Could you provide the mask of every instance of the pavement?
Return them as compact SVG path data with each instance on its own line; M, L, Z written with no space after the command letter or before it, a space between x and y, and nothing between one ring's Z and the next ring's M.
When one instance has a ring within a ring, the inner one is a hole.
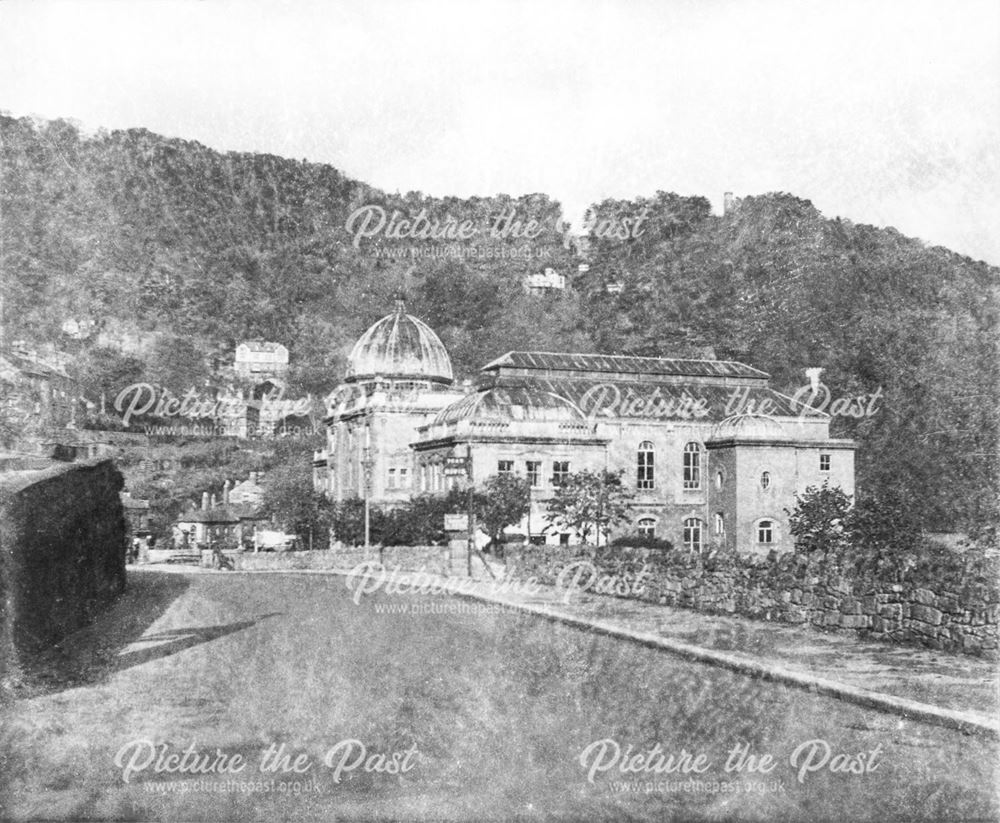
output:
M519 587L511 583L442 577L414 572L397 572L377 585L374 579L366 587L401 592L424 590L431 585L456 596L502 606L586 630L620 638L687 658L919 721L995 738L1000 737L1000 666L996 661L960 654L858 639L849 635L728 616L714 615L623 598L544 586ZM211 574L319 574L347 576L347 571L282 571L222 572L204 571ZM191 572L191 567L173 567L178 571ZM149 566L149 570L164 570L162 566Z

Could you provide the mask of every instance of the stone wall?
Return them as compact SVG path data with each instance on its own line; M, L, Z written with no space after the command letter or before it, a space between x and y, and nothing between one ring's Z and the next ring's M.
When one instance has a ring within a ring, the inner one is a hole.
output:
M449 574L450 549L443 546L394 546L381 549L373 547L366 550L360 547L318 551L242 553L226 553L233 561L236 570L349 570L361 563L368 561L379 561L388 569L397 567L407 571L425 570L430 573Z
M124 589L126 525L119 492L123 485L122 476L109 459L57 464L39 471L11 472L0 477L0 662L5 669L0 676L6 683L16 676L22 656L49 646L86 624Z
M233 563L235 570L242 571L277 570L329 570L340 569L341 565L332 551L315 551L271 552L223 552ZM205 560L211 565L212 552L204 551L202 565L206 565Z
M940 575L937 579L893 580L862 578L835 573L818 574L787 555L775 561L761 562L730 556L718 560L686 557L649 549L613 548L597 551L583 547L561 550L532 547L507 552L508 573L524 580L534 575L540 582L554 584L560 571L573 561L590 560L604 577L604 592L677 607L808 626L821 630L858 633L861 637L997 658L999 597L995 570L978 568L963 575Z

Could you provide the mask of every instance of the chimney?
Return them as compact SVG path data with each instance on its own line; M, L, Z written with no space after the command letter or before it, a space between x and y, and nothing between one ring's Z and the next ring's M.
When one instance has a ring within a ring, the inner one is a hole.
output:
M820 367L805 368L806 377L810 380L811 389L814 394L818 393L821 385L820 376L824 368Z
M208 492L203 492L202 498L202 502L201 509L207 511L209 507L209 496Z
M730 214L734 209L735 203L735 199L732 192L724 192L723 209L723 215Z
M222 494L222 500L223 506L228 506L231 488L231 482L228 478L224 483Z
M211 494L211 509L213 509L217 508L218 502L217 503L217 498L215 494Z

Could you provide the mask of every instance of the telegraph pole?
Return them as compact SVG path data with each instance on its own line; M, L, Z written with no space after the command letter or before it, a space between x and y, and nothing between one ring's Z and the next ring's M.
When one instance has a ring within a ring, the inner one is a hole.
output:
M467 574L471 579L472 571L472 555L474 548L475 520L473 501L473 484L471 444L468 444L465 462L467 481L467 507L468 529L467 558Z

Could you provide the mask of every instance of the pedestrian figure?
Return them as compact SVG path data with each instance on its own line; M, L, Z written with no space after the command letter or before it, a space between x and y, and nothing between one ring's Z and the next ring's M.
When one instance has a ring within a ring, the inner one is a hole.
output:
M231 560L225 556L218 542L212 544L213 558L213 568L220 570L233 570L233 565Z

